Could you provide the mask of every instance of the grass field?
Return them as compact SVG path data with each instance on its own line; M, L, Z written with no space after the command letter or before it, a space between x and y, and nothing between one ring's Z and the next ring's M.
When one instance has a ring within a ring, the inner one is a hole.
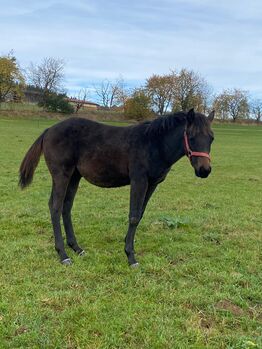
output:
M214 126L215 140L212 151L213 163L212 175L206 180L197 179L186 157L175 165L165 182L161 184L149 204L144 218L137 232L136 249L140 265L139 269L130 269L127 264L123 241L127 227L129 187L117 189L101 189L81 181L73 212L76 233L80 244L88 253L82 258L68 251L74 262L70 267L60 266L54 247L47 203L50 191L50 178L43 159L37 169L32 186L27 190L21 192L17 185L18 169L25 152L42 130L51 125L54 121L37 121L0 119L0 233L1 241L0 264L0 348L64 348L68 349L147 348L179 349L220 348L241 349L262 348L262 127L227 125Z

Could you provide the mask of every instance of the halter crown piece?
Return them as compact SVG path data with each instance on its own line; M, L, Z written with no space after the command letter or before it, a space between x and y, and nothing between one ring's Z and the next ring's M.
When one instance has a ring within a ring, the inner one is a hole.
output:
M191 159L193 156L200 157L205 157L211 160L209 153L203 152L192 151L190 148L188 140L188 137L186 131L184 131L184 143L186 156L191 160Z

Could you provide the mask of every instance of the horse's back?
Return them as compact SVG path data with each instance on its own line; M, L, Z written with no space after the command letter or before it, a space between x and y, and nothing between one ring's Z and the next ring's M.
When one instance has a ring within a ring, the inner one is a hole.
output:
M47 153L51 147L53 153L63 151L66 156L67 151L72 151L80 153L88 149L92 151L99 146L105 146L111 144L122 144L124 140L128 141L128 131L129 127L119 127L106 125L86 119L74 117L61 122L51 127L46 134L44 141L44 153Z

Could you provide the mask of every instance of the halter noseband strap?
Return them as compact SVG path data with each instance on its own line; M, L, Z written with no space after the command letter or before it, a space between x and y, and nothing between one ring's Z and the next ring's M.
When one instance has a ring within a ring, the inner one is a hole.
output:
M193 156L200 157L205 157L211 160L209 153L203 152L199 152L193 151L191 150L189 145L188 138L186 131L184 131L184 143L186 156L191 160L191 159Z

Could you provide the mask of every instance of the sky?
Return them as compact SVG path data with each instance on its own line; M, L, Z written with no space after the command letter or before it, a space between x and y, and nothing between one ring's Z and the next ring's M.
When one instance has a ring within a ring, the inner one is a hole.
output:
M29 0L0 0L0 54L6 54L12 49L22 68L28 67L30 62L39 63L45 57L63 58L65 62L65 86L69 94L75 97L81 88L91 88L105 79L113 80L122 76L126 85L132 87L141 85L153 74L165 74L183 68L192 69L206 79L216 94L227 88L240 88L248 91L257 98L262 98L262 2L258 0L245 1L241 0L158 0L114 0L110 1L102 0L47 0L43 1Z

